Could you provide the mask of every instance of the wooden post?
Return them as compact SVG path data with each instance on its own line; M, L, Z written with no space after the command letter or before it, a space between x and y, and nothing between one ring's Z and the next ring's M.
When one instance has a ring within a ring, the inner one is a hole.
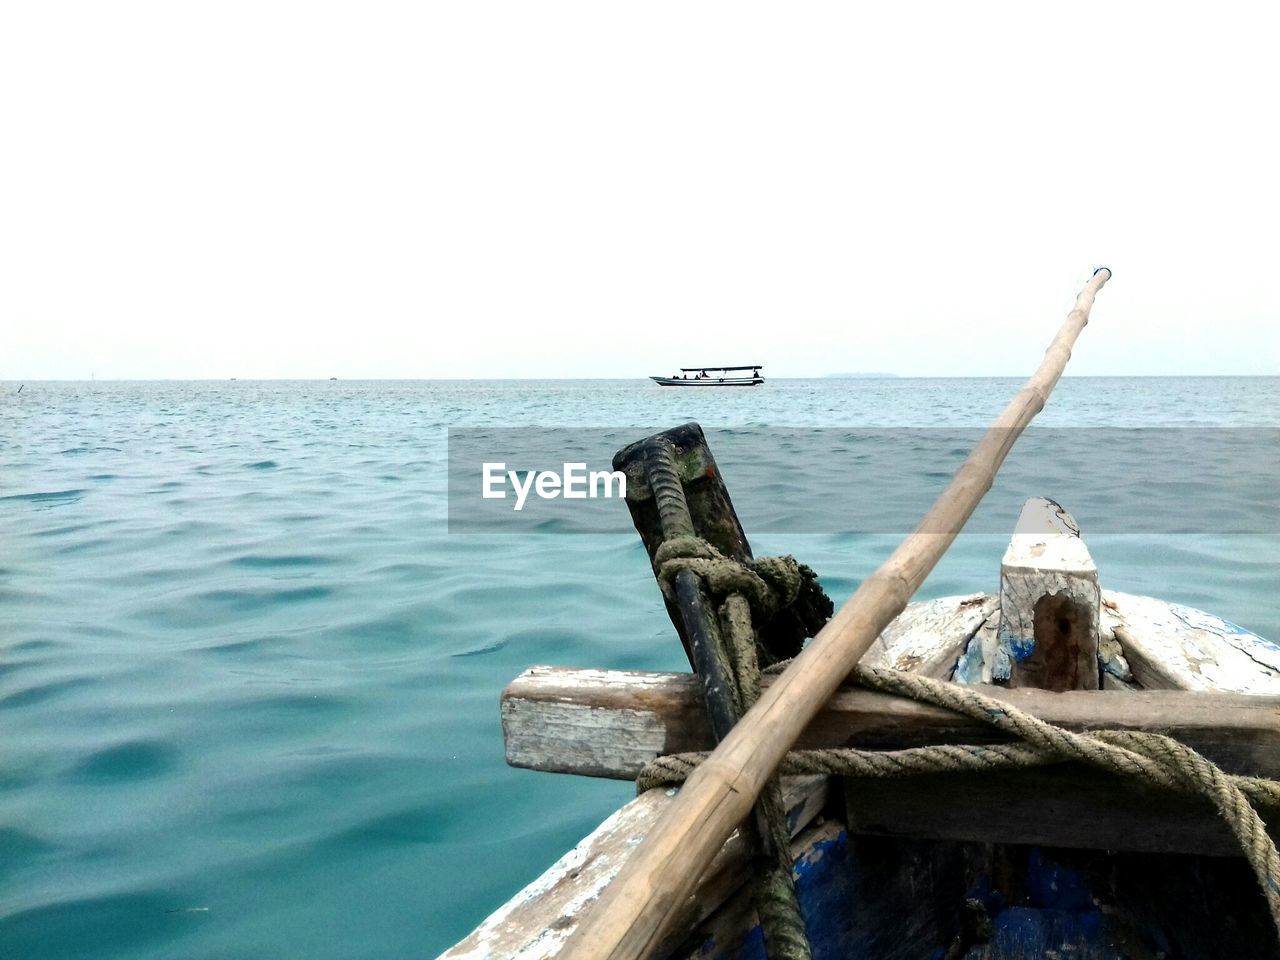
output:
M1101 684L1098 654L1101 597L1097 570L1073 517L1055 501L1038 497L1027 500L1001 564L999 643L1009 660L1009 685L1037 687L1050 690L1097 690Z
M1073 517L1058 502L1037 496L1026 501L1001 564L1001 586L997 613L974 634L956 664L951 678L960 683L1004 683L1012 687L1031 686L1055 690L1131 689L1133 677L1113 626L1105 626L1102 593L1096 568Z
M734 509L731 497L700 425L690 422L631 444L614 454L613 467L627 476L626 504L651 561L664 541L677 536L697 534L733 561L750 562L752 550ZM755 624L757 640L764 647L768 663L789 659L799 652L804 640L818 630L832 612L824 597L805 589L794 604ZM695 670L703 674L691 625L677 603L664 597L669 614ZM697 578L677 577L676 589L692 596Z
M669 809L611 883L568 945L567 955L575 960L643 960L657 947L672 913L689 893L714 854L747 815L785 753L887 625L898 615L953 541L994 481L997 470L1024 429L1042 408L1068 362L1074 342L1086 324L1096 295L1112 274L1100 267L1077 297L1075 305L1049 347L1042 364L987 431L918 527L862 586L721 743L712 757L693 774Z

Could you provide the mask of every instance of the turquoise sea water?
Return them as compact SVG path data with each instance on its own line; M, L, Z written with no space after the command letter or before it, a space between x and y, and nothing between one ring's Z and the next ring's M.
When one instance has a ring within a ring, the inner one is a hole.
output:
M632 794L630 786L511 770L504 765L497 702L504 683L535 662L663 670L685 667L637 538L631 534L466 536L446 532L447 427L578 426L645 429L697 419L707 426L984 426L1018 387L1017 380L778 380L752 391L664 391L646 382L391 382L55 383L0 384L0 908L0 957L19 958L431 957L452 943ZM1075 462L1070 508L1082 521L1106 587L1167 597L1221 614L1265 636L1280 637L1280 540L1267 519L1255 535L1124 533L1134 500L1113 495L1134 464L1108 450ZM1038 423L1062 426L1280 426L1280 379L1065 379ZM757 552L794 552L817 569L832 596L842 600L894 545L896 535L840 530L790 535L782 521L752 540ZM924 587L922 597L992 589L1006 534L963 536ZM721 460L743 514L789 510L773 475ZM1150 510L1175 512L1204 493L1175 474L1151 489ZM1015 518L1023 491L995 489L990 508ZM902 496L919 478L902 476L900 490L867 490L869 498ZM1274 477L1276 450L1257 453Z

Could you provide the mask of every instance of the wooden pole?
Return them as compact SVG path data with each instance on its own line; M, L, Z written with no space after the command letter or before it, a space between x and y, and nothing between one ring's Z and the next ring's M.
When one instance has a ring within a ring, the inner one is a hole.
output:
M1047 400L1069 360L1073 344L1088 321L1095 295L1112 275L1107 267L1097 269L1047 350L1042 364L990 427L916 529L860 587L683 786L674 803L624 865L568 944L563 956L572 960L644 960L659 945L666 921L690 893L704 869L735 828L743 822L782 757L855 666L874 640L902 610L959 532L991 485L1010 448Z

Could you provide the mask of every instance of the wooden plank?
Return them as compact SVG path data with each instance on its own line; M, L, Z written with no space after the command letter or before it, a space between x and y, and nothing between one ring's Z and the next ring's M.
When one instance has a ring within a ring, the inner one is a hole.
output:
M647 762L660 755L707 748L713 739L702 702L701 684L696 675L535 666L518 676L502 693L500 706L508 764L517 767L590 776L632 779Z
M439 960L550 960L557 957L586 910L616 874L635 847L671 805L676 790L652 790L625 805L486 920L466 938L440 956ZM674 927L683 931L706 918L739 887L748 875L754 852L740 831L732 835L715 858L702 880L680 908L681 918ZM784 780L784 794L791 833L797 836L820 813L829 796L826 777L805 777Z
M1208 802L1146 787L1085 766L1065 765L1053 768L985 774L928 775L908 780L857 780L845 796L850 831L875 835L965 840L1005 844L1034 844L1061 848L1240 856L1240 845Z
M995 595L978 593L965 596L948 597L912 604L885 629L861 660L864 665L907 671L935 679L950 679L957 661L969 641L999 611L999 599Z
M550 771L629 779L659 754L710 749L714 741L700 708L698 679L688 674L649 673L540 666L530 669L511 683L502 695L502 712L509 764ZM1232 772L1280 777L1280 697L1168 690L1051 692L1028 688L983 687L982 692L1070 730L1141 729L1166 733L1189 744ZM888 749L944 743L998 743L1004 738L989 725L934 707L852 686L840 689L799 738L799 747L842 746ZM765 677L766 689L778 679Z
M1112 591L1103 591L1103 624L1120 643L1135 678L1144 688L1227 691L1249 694L1280 694L1280 647L1224 619L1179 604Z

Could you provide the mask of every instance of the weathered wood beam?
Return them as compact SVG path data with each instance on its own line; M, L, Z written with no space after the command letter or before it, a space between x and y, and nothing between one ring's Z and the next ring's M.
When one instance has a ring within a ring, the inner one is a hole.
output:
M1058 767L987 774L928 775L907 780L856 780L854 789L846 791L846 812L850 833L1097 850L1240 856L1240 845L1208 801L1143 786L1086 766L1071 764Z
M660 754L709 749L715 744L701 706L698 679L690 674L652 673L540 666L522 673L503 691L501 707L508 761L512 766L629 780L649 761ZM981 692L1071 730L1132 729L1166 733L1197 749L1230 772L1280 778L1280 697L1169 690L1052 692L1031 688L982 687ZM988 743L1005 739L990 726L933 706L854 687L841 687L800 736L797 747L856 746L875 750L946 743ZM766 688L776 680L766 676Z

